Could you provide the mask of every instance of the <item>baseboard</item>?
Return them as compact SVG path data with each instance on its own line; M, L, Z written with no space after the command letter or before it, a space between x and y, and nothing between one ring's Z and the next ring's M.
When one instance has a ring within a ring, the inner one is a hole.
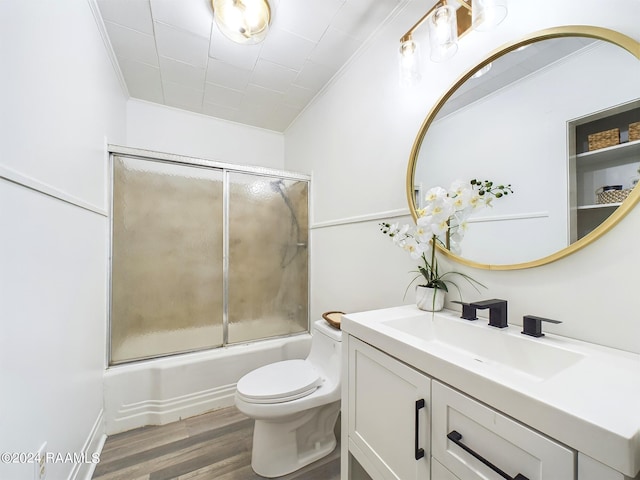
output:
M86 462L82 463L75 463L67 480L91 480L93 473L98 462L94 463L93 459L98 459L103 447L105 441L107 437L105 433L105 420L104 409L101 409L95 422L84 444L80 451L85 454Z
M149 400L128 404L122 404L113 417L107 423L107 434L112 434L126 431L148 425L164 425L185 418L197 415L213 410L233 405L236 387L236 383L184 395L161 400Z

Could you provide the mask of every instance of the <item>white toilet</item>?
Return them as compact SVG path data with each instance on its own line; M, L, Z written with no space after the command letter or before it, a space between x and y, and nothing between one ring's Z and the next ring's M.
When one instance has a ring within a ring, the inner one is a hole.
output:
M252 468L259 475L270 478L282 476L297 470L331 453L336 445L334 427L340 410L341 384L341 331L331 326L324 319L313 323L311 351L305 360L290 360L273 363L249 372L238 381L235 402L239 410L246 415L255 419L252 455Z

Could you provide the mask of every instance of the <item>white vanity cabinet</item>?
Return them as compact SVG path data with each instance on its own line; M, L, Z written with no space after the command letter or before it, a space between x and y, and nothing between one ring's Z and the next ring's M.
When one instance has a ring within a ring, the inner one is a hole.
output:
M638 409L640 355L565 338L549 333L543 339L523 336L519 325L497 330L486 322L471 322L459 318L459 312L446 311L430 314L408 305L343 315L342 455L341 480L640 480L640 413Z
M540 480L544 479L561 480L573 480L576 452L479 402L435 380L432 383L432 455L440 464L462 480L512 478L518 480Z
M401 480L480 480L510 478L517 480L574 480L575 452L440 382L350 335L348 341L347 397L348 451L367 472L372 480L396 479ZM457 432L461 437L456 443L448 437ZM496 473L496 469L503 471L509 478Z
M393 479L404 480L428 480L430 476L430 433L429 429L430 393L430 379L419 371L350 336L348 342L348 450L366 471L373 480Z

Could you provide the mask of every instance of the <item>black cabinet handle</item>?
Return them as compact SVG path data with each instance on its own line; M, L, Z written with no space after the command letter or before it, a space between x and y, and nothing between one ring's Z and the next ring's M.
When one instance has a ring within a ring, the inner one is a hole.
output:
M415 459L418 460L424 457L425 455L424 449L419 447L419 410L425 407L425 399L420 399L415 401Z
M488 467L502 477L507 480L530 480L523 475L519 473L514 477L512 477L477 453L467 446L461 442L462 436L461 434L454 430L447 434L447 438L453 442L458 446Z

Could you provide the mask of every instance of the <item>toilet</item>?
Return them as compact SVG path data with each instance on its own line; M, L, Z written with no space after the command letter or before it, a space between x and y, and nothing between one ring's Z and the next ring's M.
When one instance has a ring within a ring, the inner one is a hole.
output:
M306 359L281 361L261 367L248 373L238 381L235 402L238 409L247 416L255 419L251 466L258 475L269 478L283 476L299 469L331 453L337 445L334 428L340 409L341 387L341 331L331 326L323 319L313 323L311 350Z

